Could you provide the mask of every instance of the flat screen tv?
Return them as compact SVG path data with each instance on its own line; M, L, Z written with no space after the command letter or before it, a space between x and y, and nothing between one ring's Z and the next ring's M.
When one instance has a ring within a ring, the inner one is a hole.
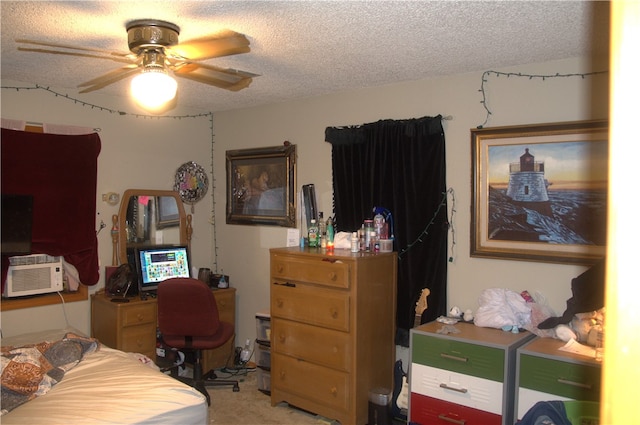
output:
M141 247L135 249L136 257L136 266L140 293L156 291L159 283L167 279L179 277L190 277L190 260L187 246L154 246L152 247Z
M33 197L28 195L1 194L1 251L3 255L26 255L31 254L32 236L33 204Z

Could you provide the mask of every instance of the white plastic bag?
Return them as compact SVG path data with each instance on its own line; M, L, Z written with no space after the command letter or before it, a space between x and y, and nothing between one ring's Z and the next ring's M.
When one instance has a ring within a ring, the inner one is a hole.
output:
M530 321L531 315L531 311L525 300L520 294L508 289L500 288L490 288L482 291L478 299L479 307L475 315L474 323L478 326L496 328L500 329L507 326L512 327L524 328Z

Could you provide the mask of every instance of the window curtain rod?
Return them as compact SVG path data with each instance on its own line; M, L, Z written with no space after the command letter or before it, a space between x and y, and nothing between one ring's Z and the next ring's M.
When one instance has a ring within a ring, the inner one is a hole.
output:
M58 124L53 124L30 121L2 118L1 121L1 127L3 128L15 130L24 131L29 127L42 128L42 132L52 134L75 135L87 134L100 132L101 128L95 128Z

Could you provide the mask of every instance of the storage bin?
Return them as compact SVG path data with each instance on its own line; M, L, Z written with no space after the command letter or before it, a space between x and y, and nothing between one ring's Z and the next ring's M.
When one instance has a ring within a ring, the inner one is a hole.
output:
M268 311L264 311L256 313L256 338L259 343L267 345L270 345L271 322L270 317L270 312Z
M258 390L265 393L270 393L270 371L262 369L257 369L256 374L257 372L257 378Z
M256 345L256 363L258 367L263 368L270 369L271 361L270 351L270 347L259 342Z

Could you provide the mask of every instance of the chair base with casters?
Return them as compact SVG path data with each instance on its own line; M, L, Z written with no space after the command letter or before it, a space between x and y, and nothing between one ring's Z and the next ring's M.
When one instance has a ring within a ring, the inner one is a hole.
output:
M226 380L218 379L214 371L212 370L206 373L203 373L202 362L202 353L199 349L194 352L195 356L195 361L193 367L193 378L179 376L178 370L179 366L170 367L171 376L196 389L202 393L206 398L208 406L211 402L210 397L207 390L207 387L212 387L233 386L233 392L239 392L240 390L238 380Z

